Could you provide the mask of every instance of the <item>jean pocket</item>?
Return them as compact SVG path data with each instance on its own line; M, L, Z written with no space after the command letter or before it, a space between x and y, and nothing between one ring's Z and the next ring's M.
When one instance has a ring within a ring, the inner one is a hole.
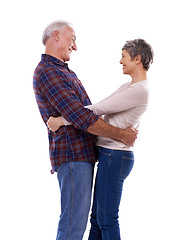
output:
M107 156L111 156L112 155L111 152L112 150L101 147L99 147L99 150L100 154Z
M124 179L129 175L133 167L134 163L134 158L130 157L127 157L123 156L122 158L121 167L120 176Z

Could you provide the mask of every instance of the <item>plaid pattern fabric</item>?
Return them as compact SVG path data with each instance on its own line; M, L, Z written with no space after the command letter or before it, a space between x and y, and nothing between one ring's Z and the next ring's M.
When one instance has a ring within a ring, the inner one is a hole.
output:
M62 126L59 130L54 133L48 129L49 141L49 150L52 169L52 173L63 163L71 161L81 161L94 162L96 161L95 146L95 136L87 132L87 128L99 119L94 113L90 110L83 107L91 104L90 100L84 88L74 72L69 69L67 64L49 55L43 54L40 62L35 70L33 78L33 86L37 103L44 122L46 123L49 117L52 116L56 117L62 115L67 120L73 124L69 126Z

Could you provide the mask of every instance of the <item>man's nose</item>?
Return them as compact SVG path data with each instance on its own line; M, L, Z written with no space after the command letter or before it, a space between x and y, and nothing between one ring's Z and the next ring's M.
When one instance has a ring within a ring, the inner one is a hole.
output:
M72 47L72 49L76 51L77 50L77 46L75 42Z

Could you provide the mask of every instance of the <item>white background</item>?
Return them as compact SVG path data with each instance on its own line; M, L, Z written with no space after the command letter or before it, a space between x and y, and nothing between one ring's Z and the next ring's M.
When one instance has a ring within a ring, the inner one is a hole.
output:
M23 240L51 240L55 239L60 210L59 191L56 174L50 175L50 161L49 163L47 133L36 104L32 87L32 79L34 70L44 50L41 40L42 32L49 23L55 20L62 19L73 23L77 38L78 51L73 53L69 64L70 68L74 70L85 87L93 103L95 103L105 97L125 82L130 80L127 76L123 76L119 62L121 55L121 49L126 40L131 40L137 38L143 38L152 45L155 53L154 62L148 74L151 94L149 108L143 118L135 150L136 161L133 171L125 182L120 210L120 222L122 239L135 240L143 239L148 240L191 240L191 234L191 204L190 183L191 185L190 123L191 119L190 108L191 99L190 95L190 68L191 42L190 25L191 21L190 12L190 4L188 0L177 1L167 0L156 1L150 0L138 1L76 0L70 1L60 0L48 1L40 0L26 1L22 0L12 1L2 1L0 8L1 31L0 44L1 91L0 95L1 113L1 142L0 161L1 165L0 184L1 195L0 200L0 238L4 240L18 239ZM89 222L84 239L88 238Z

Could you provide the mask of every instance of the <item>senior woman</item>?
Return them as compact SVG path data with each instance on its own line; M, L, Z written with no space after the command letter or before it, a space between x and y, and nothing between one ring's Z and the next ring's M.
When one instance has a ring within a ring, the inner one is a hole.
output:
M98 152L98 166L95 184L93 204L90 222L91 222L91 227L89 236L89 240L121 240L118 218L119 207L122 193L122 189L124 181L132 170L134 163L134 158L133 147L124 145L122 142L107 138L98 136L97 140ZM124 129L128 127L138 128L142 114L146 111L148 100L148 87L147 72L153 60L153 51L150 45L143 39L136 39L131 41L127 41L122 49L122 56L120 63L123 67L123 73L131 76L132 80L130 83L128 82L123 85L116 91L107 98L96 104L88 106L86 106L99 116L104 115L104 121L110 124ZM51 117L47 123L49 127L52 131L56 131L61 125L66 125L70 124L62 117L55 118Z

